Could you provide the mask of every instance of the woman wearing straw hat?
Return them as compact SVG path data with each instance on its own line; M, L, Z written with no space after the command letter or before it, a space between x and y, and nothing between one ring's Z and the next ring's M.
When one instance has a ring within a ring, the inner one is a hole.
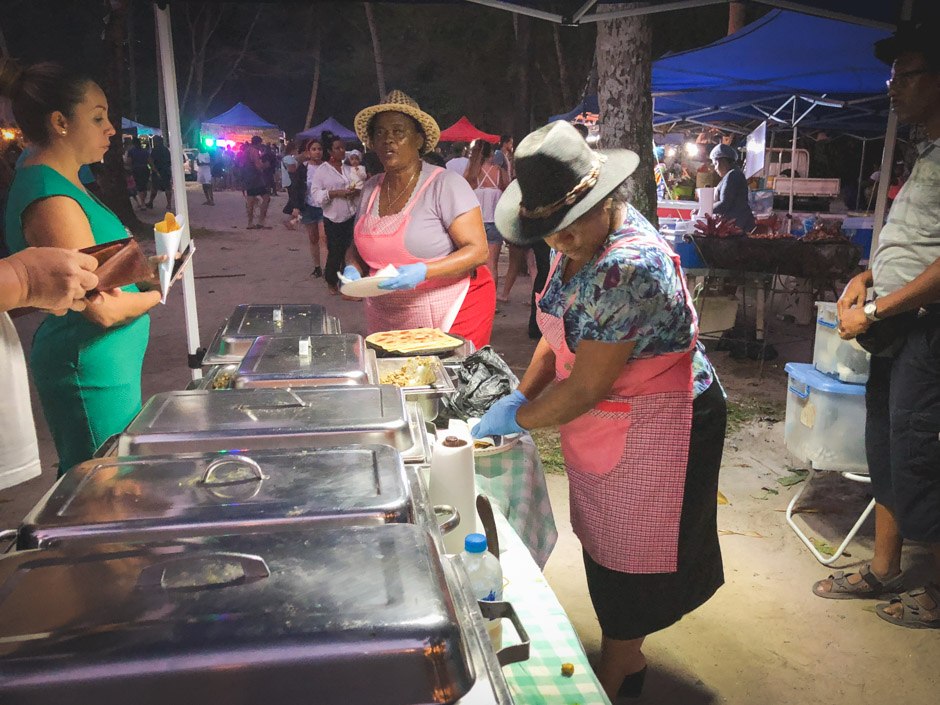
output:
M724 581L716 525L716 493L726 422L725 398L711 366L697 345L697 320L677 257L642 216L626 202L625 183L639 161L630 150L593 151L570 124L557 121L529 135L517 147L515 158L517 180L508 187L496 208L496 225L507 240L524 246L543 238L557 252L545 288L537 299L541 339L518 389L494 404L472 432L478 437L558 425L569 480L572 525L581 542L590 595L604 635L597 675L609 696L639 694L647 666L641 648L645 637L672 624L707 600Z
M495 285L486 266L487 247L480 207L472 188L460 175L423 162L422 155L435 146L441 134L437 123L403 92L394 89L381 104L364 109L355 117L355 129L361 141L377 154L386 172L370 179L363 187L350 257L355 264L347 267L343 275L352 279L393 264L400 274L379 286L392 294L366 299L368 332L425 327L434 327L463 336L479 347L489 343L495 310Z

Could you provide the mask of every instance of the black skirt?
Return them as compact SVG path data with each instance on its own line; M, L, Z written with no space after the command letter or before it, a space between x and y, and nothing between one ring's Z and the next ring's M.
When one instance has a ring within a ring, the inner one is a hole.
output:
M640 638L669 626L708 600L724 582L722 562L717 531L717 490L726 426L726 404L720 384L716 381L694 401L689 457L687 466L678 542L677 571L673 573L645 574L622 573L599 565L584 551L583 555L589 591L604 637L625 640Z

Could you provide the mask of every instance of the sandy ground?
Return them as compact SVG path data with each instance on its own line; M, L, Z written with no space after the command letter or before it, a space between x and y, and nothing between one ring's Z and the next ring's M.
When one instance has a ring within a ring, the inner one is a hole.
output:
M682 705L833 702L924 705L938 703L940 636L936 631L912 631L891 626L875 616L874 601L831 601L813 597L809 587L832 570L819 564L785 523L783 509L802 484L787 488L777 482L793 463L783 445L784 360L808 361L811 350L806 342L781 348L781 360L766 365L763 380L758 377L756 364L731 361L724 352L711 355L733 402L773 402L778 411L764 414L778 420L751 420L727 440L720 486L729 503L718 508L726 583L712 600L676 625L649 638L645 649L651 668L642 702ZM340 317L347 332L363 332L361 305L329 296L324 283L309 276L312 268L305 234L280 227L283 194L273 200L268 224L277 224L272 230L247 231L241 196L230 192L218 194L215 208L201 205L202 195L190 184L189 203L198 245L195 267L201 338L204 344L236 304L247 302L317 302ZM596 656L600 637L584 581L580 547L569 526L567 482L561 474L548 477L560 539L544 571L577 629L590 656ZM181 292L175 289L167 305L152 312L152 338L144 365L143 398L159 391L184 388L188 381ZM800 516L814 536L836 546L869 500L863 486L827 472L812 478L800 506L809 511ZM492 342L516 370L523 370L534 345L526 336L529 279L521 277L513 291L511 304L500 304ZM0 495L0 526L13 526L55 480L55 452L37 404L35 410L44 468L43 476ZM855 567L871 555L873 527L870 519L834 569ZM904 564L916 585L930 569L923 547L907 547ZM18 318L16 322L26 349L40 316ZM154 221L163 212L151 211Z

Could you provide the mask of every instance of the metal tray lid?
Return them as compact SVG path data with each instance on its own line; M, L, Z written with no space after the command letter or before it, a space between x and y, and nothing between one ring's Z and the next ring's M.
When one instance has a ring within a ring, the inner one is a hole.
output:
M304 389L233 389L220 394L209 390L174 391L156 394L149 399L121 436L118 455L135 455L134 448L189 444L189 451L251 447L251 443L227 446L228 439L236 443L254 438L279 439L287 448L291 444L290 437L308 439L319 434L331 438L343 438L330 443L384 442L402 451L414 444L402 392L393 385L364 385L337 387L316 387ZM201 441L213 441L219 448L200 447Z
M126 541L285 528L285 524L304 527L316 523L414 523L415 515L411 491L400 454L388 445L361 445L318 449L314 452L278 450L96 459L81 463L65 474L23 521L18 540L19 549L35 548L71 540Z
M117 702L132 692L137 703L189 701L197 691L208 702L223 702L233 692L252 692L273 702L309 701L310 683L317 683L317 705L454 703L474 684L454 599L450 594L439 555L426 531L410 524L206 537L160 543L105 543L15 552L0 559L0 702L21 702L14 697L30 695L35 699L71 696L71 702Z
M236 362L242 358L253 340L262 335L307 335L339 333L338 321L327 313L323 306L314 304L239 304L218 330L209 346L203 360L204 365Z
M354 334L337 335L265 335L255 339L239 366L235 381L235 387L270 384L280 382L307 382L311 384L368 384L370 376L365 344L362 336Z

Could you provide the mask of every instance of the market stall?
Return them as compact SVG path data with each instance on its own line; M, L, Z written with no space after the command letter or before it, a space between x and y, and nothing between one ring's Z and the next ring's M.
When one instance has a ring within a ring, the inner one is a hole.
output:
M449 127L441 131L440 142L471 142L477 139L481 139L495 144L499 142L499 135L487 133L477 128L466 116L463 116Z
M451 437L465 421L445 399L475 399L460 381L476 355L503 366L488 348L478 354L468 342L398 354L341 331L341 322L316 304L239 305L219 328L204 357L206 375L187 389L154 395L120 436L100 449L98 457L72 468L25 518L16 535L16 550L0 559L0 585L34 604L1 627L0 701L16 703L38 693L52 703L63 697L110 702L131 693L144 705L199 691L211 702L232 687L288 703L317 683L317 703L501 705L552 702L606 702L574 630L541 573L557 537L541 461L530 437L502 438L476 448ZM475 531L478 526L490 537L504 571L505 601L479 605L462 556L445 555L447 533ZM464 490L440 480L458 451L472 477L469 500L488 496L495 514L463 512ZM70 584L69 598L50 608L51 591L64 580ZM439 445L451 452L440 460Z
M354 131L346 127L331 116L322 122L314 126L308 128L300 132L295 135L295 141L299 141L314 138L319 140L324 131L328 131L345 141L357 141L358 139Z
M250 141L253 136L260 136L266 142L276 142L283 137L283 132L275 125L265 120L249 107L240 101L227 111L203 121L200 128L201 136L203 140L207 138L214 140L214 144L232 145Z

